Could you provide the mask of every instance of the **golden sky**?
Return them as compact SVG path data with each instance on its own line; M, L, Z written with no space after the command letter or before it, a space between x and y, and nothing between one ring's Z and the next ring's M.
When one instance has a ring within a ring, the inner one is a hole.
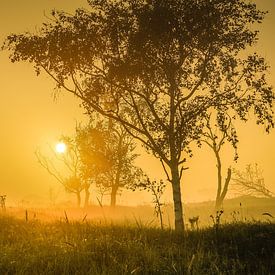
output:
M77 100L64 92L55 102L52 95L54 84L44 73L37 78L31 64L19 63L13 64L9 61L7 52L0 52L0 127L0 194L8 194L8 203L15 204L22 200L43 199L48 199L48 192L50 187L60 187L37 163L34 153L37 147L55 143L60 135L73 133L76 121L81 121L85 118ZM26 31L35 31L45 19L45 14L49 14L52 8L61 9L71 12L78 7L87 7L86 0L0 0L0 44L4 41L5 36L13 32L18 33ZM263 129L256 126L251 122L239 126L239 134L240 138L239 151L240 158L237 164L232 162L233 152L229 147L224 150L225 166L232 165L241 169L247 164L256 162L264 169L265 183L271 190L275 192L275 128L270 135L266 135ZM183 201L196 201L214 199L216 183L215 164L214 155L206 148L195 150L195 157L188 162L190 169L185 172L183 179ZM256 50L266 58L271 67L270 72L270 81L275 87L275 33L275 0L257 0L258 7L270 11L260 28L260 38ZM153 177L164 178L159 162L145 155L139 160L140 164L145 165ZM124 204L138 197L127 192L118 201ZM139 195L137 203L151 202L149 197ZM165 200L169 200L169 192Z

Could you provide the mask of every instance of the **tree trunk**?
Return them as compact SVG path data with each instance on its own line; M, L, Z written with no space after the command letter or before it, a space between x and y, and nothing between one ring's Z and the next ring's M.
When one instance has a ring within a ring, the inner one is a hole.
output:
M183 209L181 197L180 177L179 175L178 166L176 165L173 166L175 167L171 167L172 184L173 194L174 209L175 221L175 231L179 233L183 233L185 231L184 230Z
M220 198L216 198L215 207L215 211L219 211L221 208L222 202Z
M77 206L80 207L81 203L81 196L80 192L76 192L77 200Z
M220 158L219 153L215 148L214 150L217 162L217 185L218 183L216 198L215 209L217 212L220 208L222 203L221 199L222 181L222 174L221 176L222 171L221 162Z
M121 177L120 177L123 164L123 160L122 153L121 154L123 140L124 136L122 135L119 136L118 151L118 165L116 173L114 182L112 183L111 196L111 202L110 206L114 208L116 205L116 200L117 192L119 188L120 180Z
M87 185L85 188L85 197L84 206L86 209L89 205L89 200L90 196L89 187L91 186Z
M111 193L111 204L110 202L111 207L115 207L116 205L116 199L118 188L117 186L112 186Z
M163 220L162 211L160 205L158 205L158 209L159 213L157 214L159 214L161 229L163 230L164 229Z
M216 199L216 203L215 207L216 211L220 210L221 207L226 195L228 190L228 186L230 182L231 178L231 174L232 172L231 168L228 168L227 172L227 176L225 180L224 187L223 185L223 190L219 196L220 197Z

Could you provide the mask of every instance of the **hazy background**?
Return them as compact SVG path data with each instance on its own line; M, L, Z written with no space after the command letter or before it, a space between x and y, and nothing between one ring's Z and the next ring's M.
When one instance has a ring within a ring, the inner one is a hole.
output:
M34 153L37 147L43 148L47 144L55 144L61 134L73 134L75 123L86 119L79 105L79 101L65 92L60 95L56 101L53 97L54 84L44 73L37 78L31 64L23 63L17 63L13 64L9 61L7 52L0 52L0 179L0 194L8 194L7 204L16 204L22 201L49 201L49 189L60 190L59 200L73 199L68 195L66 195L61 186L41 168L37 162ZM72 13L76 7L88 7L85 0L0 0L0 45L8 34L28 31L33 32L46 20L45 15L49 14L52 9L62 9ZM225 161L224 166L232 165L240 169L244 168L246 164L257 162L264 170L265 184L270 190L275 191L274 171L275 167L275 130L267 136L262 128L254 126L253 121L244 124L238 125L240 138L239 151L240 158L238 163L233 163L233 152L230 147L224 148L223 155ZM184 201L190 202L214 199L216 187L216 169L214 156L206 147L195 151L195 156L186 164L191 168L184 173L182 184ZM275 0L257 0L258 7L270 11L263 24L259 26L260 32L260 38L256 50L266 58L271 67L270 72L270 81L275 87L275 53L274 48ZM143 154L137 162L153 177L164 178L159 162ZM125 204L142 204L150 201L150 197L143 193L137 195L124 191L122 196L118 198L118 203ZM170 200L170 195L169 189L166 196L166 201Z

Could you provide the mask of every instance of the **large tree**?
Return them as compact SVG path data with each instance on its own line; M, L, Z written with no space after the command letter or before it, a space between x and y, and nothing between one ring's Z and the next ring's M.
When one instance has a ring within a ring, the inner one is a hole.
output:
M244 0L121 0L117 1L105 0L88 0L91 10L77 9L74 15L61 11L52 11L52 19L43 25L37 34L26 33L9 35L4 47L11 50L11 61L28 61L33 63L38 74L42 69L53 78L59 87L79 97L87 111L94 110L121 123L126 131L141 142L150 151L160 159L167 176L172 185L175 217L175 230L180 231L184 229L181 188L182 167L190 142L200 137L204 117L210 108L215 108L221 116L230 110L233 118L248 119L248 113L254 113L258 124L263 124L268 131L273 125L272 105L274 97L271 87L266 83L265 73L267 68L265 60L256 54L248 55L245 49L257 41L257 32L253 24L262 22L265 13L258 10L255 4Z

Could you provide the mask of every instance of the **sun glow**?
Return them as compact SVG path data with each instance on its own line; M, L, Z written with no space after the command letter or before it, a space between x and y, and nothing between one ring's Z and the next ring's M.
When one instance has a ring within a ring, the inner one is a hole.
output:
M60 142L56 144L55 148L56 152L61 154L66 152L67 148L66 144L62 142Z

